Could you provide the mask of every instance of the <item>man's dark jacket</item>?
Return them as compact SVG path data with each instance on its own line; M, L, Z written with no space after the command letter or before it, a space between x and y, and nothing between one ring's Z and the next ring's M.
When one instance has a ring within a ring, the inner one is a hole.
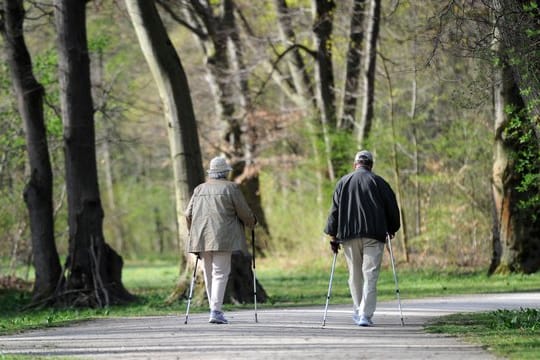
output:
M384 242L388 233L393 235L400 227L400 221L399 210L395 195L389 184L381 177L364 168L361 167L339 179L334 192L332 206L324 232L340 241L363 237L372 238Z

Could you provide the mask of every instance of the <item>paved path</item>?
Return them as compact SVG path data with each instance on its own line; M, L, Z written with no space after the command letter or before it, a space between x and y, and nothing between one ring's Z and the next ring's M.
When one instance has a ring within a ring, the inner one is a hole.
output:
M380 303L374 317L375 327L363 328L352 325L350 306L330 305L325 328L321 327L323 308L294 308L279 310L265 310L263 304L258 312L258 323L254 323L254 312L245 310L227 313L230 325L215 325L207 323L207 314L191 314L188 325L184 325L184 315L151 317L101 319L59 328L53 328L0 337L0 359L2 354L29 354L35 356L65 356L69 358L104 359L265 359L378 359L496 359L480 347L464 343L455 338L442 335L426 334L423 330L423 324L434 317L459 312L479 311L501 309L540 308L540 292L532 293L457 296L444 298L402 301L405 326L401 326L396 301Z

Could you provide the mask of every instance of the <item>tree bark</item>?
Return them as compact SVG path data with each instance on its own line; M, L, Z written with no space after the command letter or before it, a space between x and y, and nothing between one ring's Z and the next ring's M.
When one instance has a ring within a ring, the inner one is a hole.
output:
M260 194L259 167L257 164L257 146L258 142L257 125L257 114L254 110L249 89L248 75L249 71L245 63L244 56L244 49L241 41L240 34L235 18L235 3L231 0L224 0L226 33L230 39L229 43L232 50L229 51L229 62L230 66L229 73L236 74L233 78L233 82L238 90L236 97L238 98L237 105L238 109L236 112L241 114L241 143L243 146L242 158L238 159L231 159L236 162L234 165L233 178L240 186L250 207L257 218L259 227L264 231L258 233L262 239L267 239L270 235L269 229L264 210L262 206ZM266 241L260 241L257 245L257 249L261 255L264 254L265 246Z
M175 186L177 220L181 249L185 248L188 232L184 213L194 188L204 181L204 175L196 121L188 83L181 61L169 38L160 16L153 1L141 0L126 0L125 2L142 50L156 83L163 105L169 141ZM186 264L183 260L181 267Z
M323 122L330 128L335 128L336 122L335 89L335 84L333 71L332 50L332 42L331 37L333 29L333 19L335 8L335 2L327 0L316 0L316 16L313 30L317 39L317 71L320 84L320 88L322 103L322 109Z
M364 69L362 74L363 88L364 93L358 131L358 143L360 148L370 134L374 113L373 114L374 92L376 69L376 64L377 44L379 31L381 4L381 0L370 0L369 13L367 21L368 27L366 34L365 48L364 55L365 59L364 64Z
M196 172L184 166L184 170L199 175L195 182L181 182L189 185L190 195L195 187L204 180L196 124L190 97L189 87L180 60L170 42L168 36L153 2L144 0L125 0L144 52L158 85L165 109L176 109L179 116L174 113L167 114L169 124L176 122L178 133L169 135L179 137L181 142L172 146L176 148L175 155L180 152L194 155L193 144L188 143L187 139L197 139L196 155L200 169ZM204 18L205 24L209 27L208 32L213 35L215 50L214 56L209 61L214 76L221 91L221 104L229 126L224 137L229 146L232 153L239 156L244 153L240 137L242 132L239 120L236 115L231 77L227 76L230 65L227 33L215 28L218 24L214 23L210 19ZM243 259L244 255L235 255L231 272L231 283L236 285L229 293L230 298L238 302L250 301L242 296L242 289L249 289L249 281L242 274L249 271L249 258ZM180 231L187 236L187 230L182 230L186 225L182 215L182 221L179 220ZM227 16L232 16L232 8L230 3L226 12ZM183 209L189 200L189 197L181 199L184 203ZM208 9L198 8L205 15ZM228 17L227 21L229 25L232 20Z
M330 133L336 129L337 118L335 96L335 84L333 71L332 52L332 44L331 37L333 29L333 18L336 5L333 0L315 0L315 18L313 26L313 31L317 40L316 63L316 75L318 86L316 93L316 98L319 105L322 133L325 149L325 153L327 165L328 177L332 182L336 179L335 168L332 156L332 142L330 138Z
M519 210L518 203L536 194L518 191L521 180L517 173L517 161L515 154L522 144L508 136L511 118L523 112L525 105L510 67L502 59L502 66L495 70L494 84L495 136L493 172L493 196L495 212L493 240L493 254L490 272L498 273L517 272L532 273L540 270L540 256L537 250L540 246L540 230L537 220L536 225L531 219L531 214L525 214ZM506 112L508 108L513 109L511 113Z
M392 139L392 160L396 191L396 198L400 211L401 233L403 247L402 247L405 261L409 263L408 229L406 218L404 215L404 198L401 183L401 179L398 158L397 141L394 111L395 106L394 103L393 89L392 80L385 61L383 61L384 72L387 80L389 97L390 120Z
M31 58L25 43L23 27L25 13L22 0L3 0L4 22L2 33L5 40L7 61L10 69L13 85L17 97L19 112L24 122L26 142L30 172L30 178L24 190L24 199L29 212L33 263L35 270L35 279L32 297L35 302L43 300L52 295L61 277L62 272L54 237L52 174L44 119L43 104L44 90L41 84L37 82L33 74Z
M231 176L241 187L251 208L254 212L267 235L268 228L259 195L259 176L258 169L255 164L255 156L256 134L253 116L250 112L249 85L247 79L247 70L244 63L238 30L236 26L234 13L235 5L232 0L224 0L213 5L219 5L220 13L216 14L215 6L195 0L189 0L190 7L184 10L190 20L178 22L190 29L196 37L204 51L208 71L210 87L214 94L216 105L217 118L224 122L221 143L216 146L230 159L233 169ZM246 298L242 295L251 291L252 283L244 274L251 273L249 257L242 254L234 254L228 288L224 302L251 302L250 298ZM172 5L166 10L178 19L172 3L166 1L159 1L163 4ZM249 136L246 140L246 131ZM261 288L261 294L265 291Z
M353 132L356 126L356 117L357 107L359 78L361 69L362 49L364 34L365 20L365 6L366 0L354 0L353 7L353 13L351 17L348 49L346 57L346 71L344 85L344 89L342 111L339 121L338 128L345 131Z
M109 305L131 301L135 298L124 288L121 278L123 260L105 241L103 234L103 215L98 183L92 98L91 94L90 71L86 29L86 0L55 0L55 18L58 40L60 94L63 124L67 192L68 198L69 252L66 262L67 280L57 291L59 301L76 306L105 307Z

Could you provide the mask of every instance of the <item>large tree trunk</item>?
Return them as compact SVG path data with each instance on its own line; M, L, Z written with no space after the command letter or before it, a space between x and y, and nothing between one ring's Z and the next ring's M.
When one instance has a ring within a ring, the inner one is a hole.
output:
M511 119L524 113L525 105L521 97L520 92L510 69L503 61L502 68L496 70L494 90L495 128L494 162L493 167L493 196L495 209L493 243L493 254L490 272L500 273L515 272L533 273L540 269L540 230L539 221L535 222L533 214L527 214L520 210L519 203L535 195L527 191L518 191L522 179L518 174L516 152L524 145L508 134ZM511 113L506 112L508 108L513 108Z
M358 88L361 65L361 57L364 34L365 4L367 0L354 0L349 33L349 41L346 59L346 69L344 85L344 89L342 110L338 126L339 129L353 132L356 125L356 119L358 92Z
M365 49L364 54L364 64L362 76L363 88L364 94L362 103L361 116L359 120L358 137L358 143L361 148L370 134L374 115L373 107L374 103L374 92L376 69L376 64L377 46L379 31L381 4L381 0L370 0L369 12L367 21L368 25L366 33Z
M44 89L36 80L33 74L31 59L24 40L23 24L25 13L22 0L3 0L4 24L2 31L5 41L7 59L11 73L14 89L17 96L19 110L24 124L30 171L30 178L24 192L24 197L29 213L32 247L32 255L35 272L35 279L33 291L33 301L40 301L47 298L53 294L61 276L61 267L54 239L53 203L52 196L52 173L44 122L43 103Z
M189 20L184 20L178 16L178 11L172 1L160 0L159 2L173 17L177 21L191 30L198 40L206 58L209 84L215 99L217 117L222 123L222 141L215 146L229 158L233 168L232 176L241 186L249 205L255 213L267 236L268 230L259 195L259 176L258 169L255 165L255 156L256 134L250 111L249 87L247 73L234 13L235 5L232 0L225 0L213 4L205 3L195 0L189 0L190 6L182 11ZM250 258L240 254L234 254L227 292L224 302L249 302L251 298L245 298L244 294L252 292L252 279L244 275L250 273ZM265 291L261 288L261 294Z
M196 122L188 82L180 60L169 38L155 5L154 1L140 0L125 0L126 4L142 50L157 85L163 105L168 133L175 186L177 218L181 248L184 249L187 239L188 231L184 213L194 188L204 181L204 175ZM185 261L179 266L184 267Z
M191 154L181 166L177 166L176 174L180 175L182 170L193 175L190 182L180 181L184 195L188 189L190 195L195 187L204 180L196 123L190 96L189 87L180 60L170 42L168 36L153 2L142 0L125 0L145 55L156 80L165 109L172 111L166 114L169 126L176 129L174 133L170 133L171 147L173 158L177 163L181 160L177 154ZM228 127L224 136L232 155L241 156L243 152L240 123L235 110L235 99L229 73L228 40L226 32L219 31L212 27L217 24L210 22L212 28L208 31L214 35L214 45L216 50L213 57L209 61L222 96L220 98L224 116L228 121ZM249 268L250 260L242 255L235 254L234 258L228 295L233 301L244 302L253 301L243 295L253 282L244 274L251 273ZM182 230L186 225L184 221L179 221L179 227L182 234L187 236L187 229ZM199 169L194 169L193 164L186 162L194 159L198 160ZM190 198L183 197L182 213ZM174 294L178 295L182 293L181 289L177 289ZM233 15L227 11L228 16ZM171 296L169 301L175 297ZM192 143L187 142L191 139Z
M95 144L95 133L91 92L89 58L86 31L86 0L55 0L55 17L58 41L60 91L63 125L67 193L68 197L69 252L66 262L67 278L57 295L67 304L79 306L104 307L113 304L130 301L135 298L124 288L121 280L123 260L105 241L103 234L103 215L98 183Z
M217 15L211 6L204 6L197 1L191 0L192 10L190 15L193 19L198 18L208 35L208 39L198 36L201 45L205 50L206 61L209 71L209 80L219 105L217 109L218 117L224 121L222 151L231 161L233 169L231 176L240 186L250 207L254 212L264 232L260 234L262 238L267 237L269 232L265 214L261 204L259 180L259 172L255 162L256 132L254 115L251 109L249 87L247 80L247 70L243 60L243 50L240 44L239 33L236 23L234 11L235 7L233 0L224 0L220 3L221 13ZM253 302L252 296L246 296L253 293L250 263L250 257L240 253L234 253L227 291L224 302ZM262 254L264 250L265 241L258 241L256 248ZM265 300L266 294L262 286L258 283L260 298Z
M389 102L390 116L389 116L392 138L392 161L396 190L396 198L400 211L401 235L403 242L403 250L405 261L409 262L408 239L408 231L406 218L404 215L404 198L401 183L401 178L398 157L397 140L395 118L395 103L394 101L392 80L385 61L383 59L383 65L386 79L388 84Z
M264 254L265 246L270 235L269 229L265 213L262 205L260 193L259 167L257 164L257 146L259 141L258 137L257 126L259 114L254 109L252 103L248 78L249 70L245 64L244 55L244 48L241 41L240 32L236 23L234 13L235 6L232 0L225 0L225 6L227 15L227 33L231 39L230 44L232 51L229 51L230 57L231 72L236 75L234 78L235 88L239 89L238 93L240 113L242 114L242 134L241 141L244 147L242 158L237 161L234 167L233 178L240 186L246 198L248 204L254 213L257 219L258 228L262 230L258 232L260 240L256 245L256 250L262 255Z
M335 166L332 155L332 147L331 134L336 128L337 119L335 97L335 84L333 71L332 52L332 43L331 39L333 28L333 18L336 6L334 0L315 0L315 17L313 27L313 31L317 40L316 65L316 77L318 85L316 96L319 108L326 160L327 164L328 178L332 181L336 179L335 170Z

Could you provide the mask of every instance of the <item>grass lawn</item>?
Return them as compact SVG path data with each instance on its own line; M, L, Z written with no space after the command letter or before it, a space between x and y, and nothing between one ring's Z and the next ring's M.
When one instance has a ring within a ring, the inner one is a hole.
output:
M123 274L123 280L126 287L140 298L137 302L128 306L112 306L106 309L58 309L24 310L30 299L29 291L0 290L0 305L3 315L0 319L0 335L28 329L61 325L73 321L82 321L98 317L178 314L183 317L186 307L186 300L167 305L164 301L174 288L178 278L179 268L172 262L126 262ZM328 285L332 258L330 253L314 261L309 261L292 257L276 257L257 260L257 276L269 297L269 301L263 304L259 304L259 308L302 306L314 305L324 307ZM484 271L450 271L442 272L398 268L400 292L402 299L407 299L473 293L490 293L540 290L540 274L527 275L487 276ZM501 338L501 331L484 330L480 327L484 318L475 318L476 314L465 314L462 319L469 319L465 321L443 318L442 324L430 326L430 331L440 331L458 335L465 334L469 340L496 348L491 342L490 338ZM524 354L532 352L536 354L540 352L539 340L525 340L522 329L506 329L503 338L508 340L508 345L499 339L502 348L511 353L521 354L521 350L514 349L524 347ZM347 282L347 272L344 258L339 255L334 277L331 304L346 304L351 303ZM385 263L382 270L378 286L379 294L378 299L382 301L395 299L395 286L391 268ZM207 312L207 305L193 302L190 312ZM252 304L242 305L227 304L224 309L252 308ZM470 335L459 327L470 329ZM538 339L538 327L533 334ZM442 327L447 323L455 327Z
M538 359L540 352L540 309L524 309L515 311L503 310L481 313L455 314L438 319L426 327L427 332L449 334L463 338L468 342L485 345L491 352L510 359Z

